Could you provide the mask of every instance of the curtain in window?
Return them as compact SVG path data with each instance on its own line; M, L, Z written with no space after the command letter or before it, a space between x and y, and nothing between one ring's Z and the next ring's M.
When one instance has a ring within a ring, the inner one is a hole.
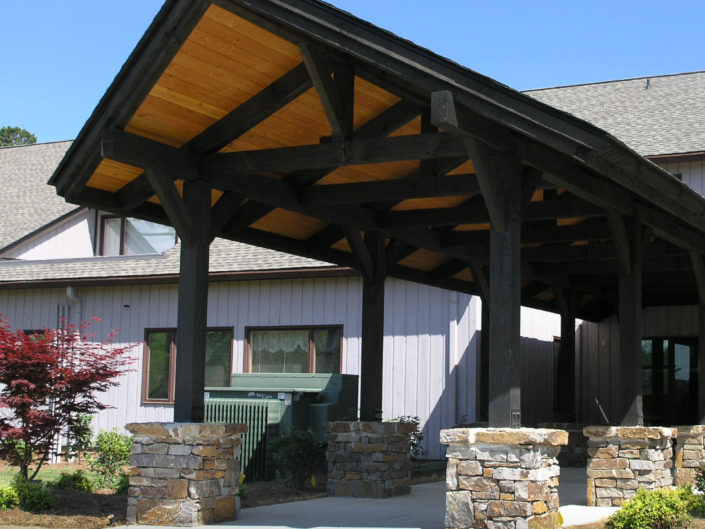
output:
M273 373L303 373L308 372L308 352L309 330L283 330L279 331L265 330L251 332L250 338L251 342L252 372Z
M315 329L314 334L316 369L317 373L340 373L340 355L341 329L336 328L330 329Z

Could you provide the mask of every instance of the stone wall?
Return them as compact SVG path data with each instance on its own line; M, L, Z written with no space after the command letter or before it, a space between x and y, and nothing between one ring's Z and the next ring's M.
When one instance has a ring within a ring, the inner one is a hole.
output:
M637 488L654 489L673 485L672 465L673 449L673 439L676 435L676 429L660 427L624 427L590 426L584 428L584 435L588 437L587 502L589 506L618 506L635 495Z
M587 440L583 434L583 429L584 425L569 423L539 423L537 426L542 429L556 429L568 431L568 444L561 448L558 458L559 464L561 468L572 467L581 468L585 468L587 464Z
M677 431L676 451L675 464L675 484L694 486L696 477L701 470L701 466L705 461L705 426L701 425L693 426L678 426Z
M236 493L239 486L241 438L242 434L247 432L247 425L241 424L132 423L125 427L134 435L131 454L127 515L128 522L146 525L163 525L192 526L236 519L239 503Z
M412 424L385 422L333 422L327 424L328 444L327 450L328 474L327 489L330 496L347 496L381 498L406 494L410 493L410 477L411 471L409 438L416 427Z
M447 486L445 528L531 529L546 529L559 527L562 521L558 512L559 504L558 488L560 469L557 459L561 447L568 442L568 435L566 431L541 429L465 428L441 431L441 443L448 445L447 454L448 461L446 479Z

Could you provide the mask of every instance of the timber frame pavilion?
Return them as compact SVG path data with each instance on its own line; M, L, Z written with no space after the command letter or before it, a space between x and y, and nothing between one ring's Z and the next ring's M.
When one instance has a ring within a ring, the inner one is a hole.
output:
M485 300L482 366L490 375L481 377L490 426L520 426L520 305L556 312L562 315L561 401L565 418L573 417L574 318L598 321L616 312L620 321L619 384L621 408L618 421L628 426L641 424L641 308L650 305L700 305L699 366L705 366L705 199L601 129L460 66L317 0L167 0L49 182L70 202L174 226L182 242L179 290L175 422L202 421L209 243L217 236L357 268L363 277L361 420L381 418L384 279L390 276L481 296ZM699 377L699 419L705 417L705 376Z

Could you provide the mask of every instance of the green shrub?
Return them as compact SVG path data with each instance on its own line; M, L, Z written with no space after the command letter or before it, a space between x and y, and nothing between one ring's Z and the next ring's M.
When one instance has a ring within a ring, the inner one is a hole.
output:
M90 466L91 470L99 475L99 481L101 486L107 486L112 487L116 486L122 467L129 464L130 454L132 439L129 434L121 434L115 428L111 431L101 431L97 437L95 443L95 454L90 461Z
M607 522L608 529L671 529L685 526L691 519L689 512L691 506L691 499L694 495L688 487L683 487L676 489L662 489L652 490L640 489L633 498L624 504L621 509L609 518Z
M117 483L115 487L115 493L121 495L127 494L129 487L129 476L123 472L121 472L117 480Z
M91 426L93 417L85 414L79 414L75 423L70 426L68 432L69 436L68 451L68 455L77 457L79 464L81 461L81 455L90 449L93 437L93 430Z
M19 497L14 487L10 486L0 487L0 510L4 510L11 509L19 505Z
M415 431L410 434L409 445L410 443L410 453L411 457L416 459L421 458L426 455L426 451L421 444L424 438L423 434L419 427L420 425L420 418L416 416L399 416L388 422L398 422L404 424L413 424L415 427Z
M46 486L42 484L29 482L22 477L21 474L17 474L13 480L12 487L15 491L17 495L19 508L25 511L32 512L38 512L45 511L53 507L55 503Z
M310 430L300 430L292 429L289 433L281 435L273 441L273 459L277 468L277 475L286 480L289 485L300 489L304 488L305 484L314 477L316 473L324 472L326 467L325 450L325 444L318 442L315 433Z
M57 479L50 483L51 487L62 489L69 489L86 492L92 492L96 487L95 479L93 479L82 470L79 469L72 473L64 472Z

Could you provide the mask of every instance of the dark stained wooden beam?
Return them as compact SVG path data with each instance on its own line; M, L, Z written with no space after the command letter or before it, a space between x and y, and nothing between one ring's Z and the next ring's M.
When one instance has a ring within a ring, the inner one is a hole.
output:
M553 287L549 285L542 282L531 282L526 286L521 289L522 302L527 299L533 298L538 295Z
M220 190L240 193L257 202L269 205L271 209L277 207L337 223L355 225L362 229L376 229L376 224L373 213L368 209L358 206L337 207L331 206L305 206L300 202L296 187L285 181L258 175L244 174L235 176L223 176L213 177L209 179L212 186ZM241 212L236 211L233 221L237 222ZM249 202L242 207L261 209L257 206L248 206ZM251 221L248 217L245 221Z
M607 216L608 222L617 254L621 274L630 275L632 269L631 256L632 250L630 246L630 242L626 227L624 218L617 212L613 210L607 210Z
M337 62L334 66L334 75L333 80L341 100L341 115L343 130L343 136L339 139L349 139L353 138L354 128L355 90L355 69L354 64L348 62L344 63Z
M101 153L103 157L113 160L145 169L150 168L169 175L173 179L181 179L186 180L195 179L198 175L198 160L192 153L134 134L117 129L113 129L104 133L101 144Z
M211 213L211 189L205 182L193 180L184 182L184 206L189 216L192 226L190 239L181 241L177 320L178 333L176 338L178 353L176 358L175 381L174 419L178 422L204 422L204 407L206 332L208 297L209 249L211 237L210 217Z
M199 154L216 152L236 139L259 123L275 113L309 89L312 83L305 65L300 64L243 103L235 109L192 139L187 144L187 148Z
M312 186L302 192L301 199L304 204L321 205L377 202L393 200L399 202L408 199L473 195L479 193L479 186L474 174L458 174L427 178L407 178L356 183L335 184Z
M558 363L558 392L557 396L558 410L561 422L573 422L575 417L575 331L576 295L574 289L558 287L553 289L560 309L561 321L561 336Z
M462 156L465 152L462 139L443 133L437 133L346 141L342 142L334 141L323 144L206 155L201 164L201 172L206 178L264 173L288 172L355 165L444 157Z
M521 173L521 168L515 156L505 155L480 162L473 160L477 169L478 163L484 164L485 177L493 179L489 185L497 201L487 207L493 209L489 251L489 324L490 328L489 345L489 427L521 427L520 326L521 287L522 266L520 254L521 200L521 189L518 183ZM478 168L478 180L481 172Z
M358 139L381 138L386 137L393 132L410 122L420 114L422 107L415 103L403 99L360 126L354 132L354 138Z
M149 198L155 194L146 175L143 173L124 186L114 194L121 206L121 210L128 212L136 208L146 202Z
M384 137L407 123L420 113L419 105L402 100L359 127L354 132L356 139ZM238 211L237 218L231 222L231 231L246 228L275 209L270 205L254 201L249 201ZM319 169L296 171L285 176L283 180L297 186L311 185L336 169L338 167L331 167Z
M698 403L698 424L702 424L705 419L705 366L705 351L705 304L702 297L699 296L698 309L698 340L697 344L698 350L698 372L697 381Z
M333 70L332 65L322 56L324 55L308 43L304 42L299 45L299 49L312 82L318 94L322 106L325 112L334 135L340 139L346 138L346 130L345 119L343 115L343 101L336 85L331 75Z
M216 237L219 232L222 231L231 219L234 211L238 208L245 198L244 194L232 192L227 192L222 195L212 208L210 225L211 227L211 240Z
M390 269L400 261L417 251L418 249L403 242L397 239L392 239L387 246L386 251L386 256L387 268Z
M521 233L523 243L554 243L582 241L598 241L612 238L607 224L596 218L595 221L587 220L575 225L557 226L555 221L549 221L527 222L523 223ZM441 234L442 243L448 247L460 247L468 245L476 245L489 243L489 230L478 230L474 231L449 231Z
M345 234L340 226L335 224L330 224L306 240L306 246L314 252L319 249L324 249L328 248L345 237Z
M359 229L343 224L342 228L354 256L359 265L358 267L366 281L374 282L376 270L374 261Z
M459 259L450 259L450 260L437 267L430 272L432 276L437 278L440 280L447 278L451 278L458 273L468 268L468 263Z
M642 330L641 326L642 316L642 225L638 218L631 217L623 220L630 250L629 261L630 267L629 271L621 262L619 277L619 347L614 391L618 398L614 420L625 426L643 426L642 375L642 357L641 350Z
M461 224L483 223L489 221L487 212L481 197L477 196L471 199L460 206L447 208L417 209L411 210L389 211L380 212L376 215L377 223L385 229L396 228L405 228L419 226L451 226Z
M702 254L691 250L690 255L692 266L696 281L698 296L700 306L705 306L705 264ZM703 371L705 374L705 367Z
M149 167L145 169L145 173L152 187L155 191L163 208L181 240L190 245L195 245L194 231L198 227L194 225L194 218L190 213L175 184L173 179L168 175L158 169Z
M364 240L372 265L372 275L363 280L360 385L360 419L364 421L382 421L383 352L384 326L385 278L387 274L385 258L385 238L381 232L366 232Z
M652 228L654 234L666 240L679 247L689 251L701 252L705 251L705 234L697 231L683 224L679 223L671 216L638 203L635 207L635 211L644 224Z
M468 260L468 266L473 277L474 282L478 289L484 305L489 303L490 295L490 286L486 269L482 264L476 260Z

